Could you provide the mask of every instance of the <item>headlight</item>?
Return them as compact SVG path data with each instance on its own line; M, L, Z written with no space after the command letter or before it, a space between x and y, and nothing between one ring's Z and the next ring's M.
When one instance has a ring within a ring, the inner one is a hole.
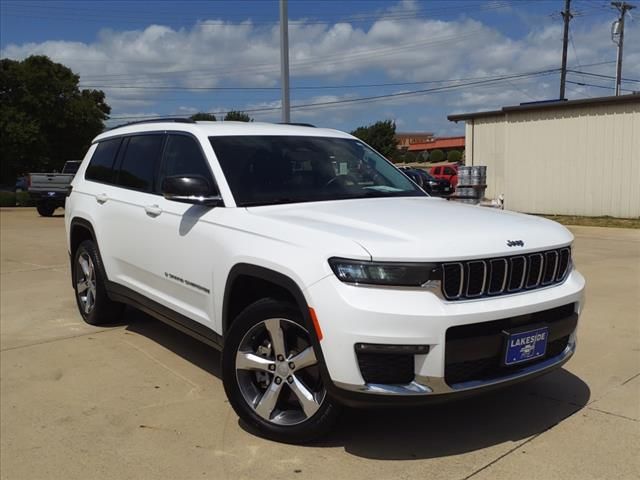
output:
M419 287L431 280L440 279L440 270L436 264L424 263L371 262L336 258L330 258L329 263L336 276L343 282L354 284L365 284L399 286L410 286Z

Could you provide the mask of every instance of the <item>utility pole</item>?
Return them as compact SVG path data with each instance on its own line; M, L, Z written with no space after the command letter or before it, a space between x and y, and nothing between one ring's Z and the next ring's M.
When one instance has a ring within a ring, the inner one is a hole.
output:
M290 123L290 112L289 77L289 57L288 34L288 11L287 0L280 0L280 39L281 73L281 84L282 98L281 102L282 110L282 123Z
M612 40L617 46L616 77L615 95L618 96L621 94L621 81L623 52L624 30L626 12L636 7L623 1L614 1L610 4L619 10L620 16L618 20L613 23L612 28ZM618 36L617 42L614 37Z
M567 57L568 43L569 27L569 23L573 16L570 11L570 6L571 0L565 0L565 10L561 13L563 18L564 24L563 42L562 61L561 73L560 82L560 94L559 96L560 100L565 100L565 91L567 68Z

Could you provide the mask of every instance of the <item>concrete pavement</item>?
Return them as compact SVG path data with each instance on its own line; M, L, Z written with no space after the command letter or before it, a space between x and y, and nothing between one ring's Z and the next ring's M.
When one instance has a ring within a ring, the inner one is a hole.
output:
M135 310L127 309L123 323L109 328L85 326L77 312L70 283L62 217L42 218L32 209L1 209L0 214L0 478L5 479L85 479L308 478L550 479L640 478L640 230L575 227L575 260L588 282L588 304L581 319L578 352L565 368L529 383L468 400L425 408L361 411L347 410L336 430L320 442L307 446L284 445L264 440L248 432L228 405L219 376L219 353Z

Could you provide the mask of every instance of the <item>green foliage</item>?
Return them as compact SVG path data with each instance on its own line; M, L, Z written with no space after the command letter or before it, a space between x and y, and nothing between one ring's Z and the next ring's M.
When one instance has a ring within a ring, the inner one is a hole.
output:
M0 191L0 207L14 207L16 204L16 193L12 192Z
M461 160L462 156L461 152L457 150L452 150L447 153L447 161L453 162L457 162Z
M241 111L230 111L224 116L224 121L235 121L248 122L252 122L253 120L249 115Z
M362 126L350 133L365 142L387 158L391 158L396 151L398 142L395 138L396 127L394 122L390 120L380 121L368 126Z
M0 183L12 185L18 174L45 169L62 169L65 161L84 157L92 139L104 130L104 122L111 110L105 101L105 94L99 90L79 90L79 77L62 64L55 63L45 56L31 56L22 61L6 59L0 61Z
M35 206L35 201L31 197L28 192L18 192L0 191L0 207L12 207L19 206L30 207Z
M429 160L434 163L436 162L440 162L444 160L445 160L445 155L443 151L439 149L434 149L429 155Z
M215 121L217 120L214 114L207 113L201 112L197 112L199 113L193 114L190 118L191 120L198 121Z
M15 201L17 206L32 207L36 205L36 203L33 198L32 198L28 192L16 192L15 195L16 196Z
M404 163L414 163L418 161L418 155L414 152L407 151L404 156Z

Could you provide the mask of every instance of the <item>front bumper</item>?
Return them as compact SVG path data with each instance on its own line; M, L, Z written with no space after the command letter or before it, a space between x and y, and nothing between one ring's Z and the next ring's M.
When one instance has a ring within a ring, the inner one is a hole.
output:
M391 401L406 399L419 402L429 399L443 399L501 386L534 377L560 367L574 354L576 343L575 321L560 350L539 361L488 379L452 382L445 379L446 363L447 330L452 327L475 324L523 316L572 304L577 318L583 305L584 278L574 269L562 284L550 287L516 294L476 300L447 302L432 291L421 289L365 287L345 284L330 275L306 290L309 305L314 307L324 337L320 344L331 393L346 403L374 403L378 400ZM413 355L413 380L402 384L365 382L354 346L359 343L386 345L428 345L429 353Z

